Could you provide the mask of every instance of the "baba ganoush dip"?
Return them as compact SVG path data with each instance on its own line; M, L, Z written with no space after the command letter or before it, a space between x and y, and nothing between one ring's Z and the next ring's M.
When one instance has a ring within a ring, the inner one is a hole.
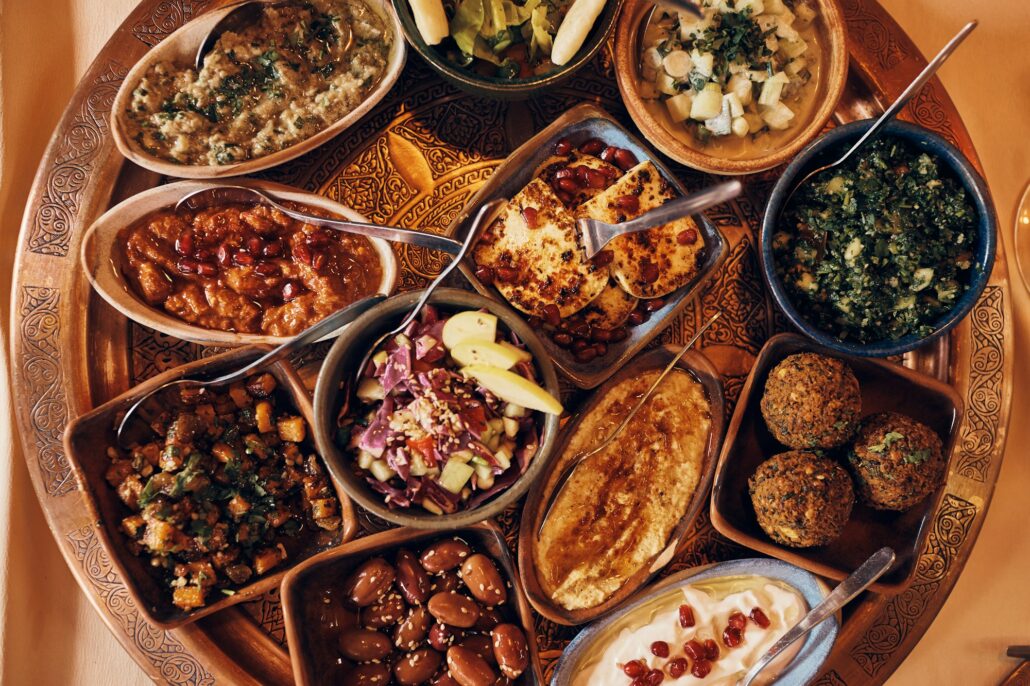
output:
M701 383L687 372L675 367L618 437L607 448L578 467L557 499L532 552L542 588L558 605L571 610L597 607L666 547L673 532L686 513L701 478L711 424L710 405ZM579 424L550 477L549 489L569 459L606 439L662 371L651 369L615 384Z
M596 645L590 653L594 658L578 666L572 686L626 686L636 679L631 674L644 675L653 670L658 670L675 679L677 684L704 684L708 686L731 686L791 627L799 621L807 610L804 600L796 591L785 584L762 576L733 576L700 581L662 594L616 621L595 639ZM775 663L784 666L799 650L798 643ZM777 671L774 664L762 672L762 678L772 678Z
M311 137L355 109L385 72L394 35L380 16L361 0L314 0L264 8L259 21L238 32L225 31L205 58L202 70L161 60L151 66L135 88L126 113L129 136L148 153L172 162L191 165L226 165L266 156Z

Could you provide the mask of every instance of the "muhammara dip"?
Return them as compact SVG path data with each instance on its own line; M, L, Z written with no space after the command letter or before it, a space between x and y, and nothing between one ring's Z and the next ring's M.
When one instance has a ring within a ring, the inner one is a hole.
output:
M666 547L673 531L686 512L700 480L711 425L710 406L703 387L691 374L675 368L614 442L602 452L586 461L574 472L548 518L533 552L543 589L555 602L569 610L597 607ZM657 368L616 384L578 426L551 476L555 479L565 463L582 450L591 448L609 435L660 373Z

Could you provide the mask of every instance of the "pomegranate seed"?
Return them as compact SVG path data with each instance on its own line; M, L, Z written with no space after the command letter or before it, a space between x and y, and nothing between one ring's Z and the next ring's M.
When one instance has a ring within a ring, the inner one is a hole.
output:
M609 265L614 259L614 253L610 250L602 250L593 257L592 262L596 267L601 268Z
M688 604L684 604L679 607L678 613L680 626L683 628L689 628L695 626L695 621L694 614L691 607Z
M603 189L608 187L609 183L608 177L600 171L593 169L587 169L585 175L586 179L585 182L589 187L597 189Z
M254 268L255 272L263 276L271 276L276 274L280 271L278 265L273 262L263 261L257 264Z
M264 242L260 237L252 236L245 241L246 250L253 255L257 255L260 254L264 246Z
M625 664L622 669L626 676L633 678L640 677L647 673L647 666L642 660L635 660Z
M529 228L533 229L537 228L538 212L536 208L530 206L522 207L522 214Z
M181 255L190 255L193 251L194 238L192 232L185 231L180 234L175 243L175 251Z
M493 283L495 278L495 273L494 269L488 266L479 266L474 272L477 279L485 285L489 285Z
M629 330L625 327L619 327L611 331L610 337L608 342L613 342L611 343L619 342L626 339L629 335Z
M554 303L549 303L544 308L543 312L545 321L552 326L557 326L561 321L561 316L558 308Z
M228 246L222 243L217 249L216 254L216 258L219 264L223 266L227 266L231 265L232 255Z
M601 159L607 162L611 162L615 155L618 149L614 146L607 146L600 154Z
M574 173L572 169L568 167L563 167L555 172L554 177L555 180L570 178L574 176Z
M304 288L298 281L287 281L282 288L282 297L285 302L289 302L291 301L303 293Z
M511 267L502 266L495 269L495 280L507 283L513 281L517 278L518 274L517 270Z
M691 674L697 678L702 679L706 677L711 672L712 666L707 660L703 659L694 662L694 663L691 669Z
M581 186L575 178L564 178L556 180L558 188L569 193L575 193L581 189Z
M216 265L206 262L202 262L197 265L197 273L203 276L211 277L215 276L220 272Z
M767 616L761 608L756 607L751 610L749 617L761 628L767 630L771 623Z
M614 202L615 206L628 212L637 212L639 209L639 200L638 196L632 195L624 195L616 198Z
M664 681L665 675L660 669L652 669L647 675L647 682L648 686L657 686Z
M723 641L726 646L730 648L738 646L743 640L743 635L740 629L733 627L728 627L724 630L723 637Z
M274 257L280 255L283 250L283 242L280 240L276 240L267 243L262 250L262 255L266 257Z
M311 267L317 271L321 270L327 263L328 259L325 253L320 252L312 256L312 260Z
M197 273L199 265L195 259L183 257L176 264L177 270L182 273Z
M234 263L241 266L249 266L255 263L255 257L243 250L239 250L234 253L233 258Z
M570 153L572 149L571 143L565 138L561 138L554 145L554 155L564 156Z
M577 362L584 363L588 363L597 357L597 350L592 347L588 347L573 354Z
M679 657L670 661L666 666L670 677L677 679L687 672L689 665L687 659L683 657Z
M645 321L644 313L638 310L635 310L628 315L627 322L632 326L638 326ZM693 626L693 617L691 613L690 624L684 626L685 629L688 626ZM683 621L681 613L681 625Z
M605 149L605 143L599 139L595 138L589 139L579 146L579 150L585 154L592 155L597 155Z
M717 643L714 639L706 639L704 643L705 653L705 659L712 661L717 660L720 656L720 650Z
M684 644L683 648L686 655L694 660L705 659L705 650L703 645L696 639L692 639Z
M697 230L693 228L689 228L678 233L676 238L678 243L681 245L689 245L693 244L697 241L698 235Z
M641 262L641 279L646 283L652 283L658 279L659 271L658 265L646 259Z
M733 612L728 619L728 626L734 628L742 630L746 627L747 618L740 612Z
M638 161L636 157L631 151L619 147L613 155L613 160L616 166L617 166L624 171L627 171L637 165Z
M654 641L650 647L651 653L657 657L666 658L669 656L669 646L667 642L663 641Z
M664 307L665 303L664 299L660 298L655 298L646 300L643 305L644 309L649 312L653 312L658 310Z
M556 344L563 348L569 347L572 343L572 336L567 333L556 333L552 338Z

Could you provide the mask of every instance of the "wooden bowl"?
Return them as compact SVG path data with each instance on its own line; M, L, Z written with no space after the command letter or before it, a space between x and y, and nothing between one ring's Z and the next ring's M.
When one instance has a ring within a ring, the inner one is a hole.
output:
M105 473L110 463L105 450L115 443L114 430L116 418L137 400L164 383L190 375L232 371L259 357L267 349L259 347L246 347L182 365L152 378L73 421L64 433L64 449L84 497L97 536L137 606L151 624L166 630L184 625L238 603L254 600L277 586L287 571L298 562L322 550L323 546L308 545L300 554L274 573L261 577L193 612L185 612L172 605L169 590L150 574L147 561L130 553L119 524L130 512L106 480ZM265 368L279 381L279 388L309 424L313 426L313 413L307 392L296 372L282 362ZM357 533L357 521L352 502L329 475L341 506L341 527L334 545L351 539Z
M427 545L434 540L456 536L464 539L477 549L489 555L499 564L500 570L510 583L513 605L529 646L530 662L526 672L513 683L518 685L543 684L535 637L534 620L502 532L491 520L453 530L449 533L405 528L396 528L365 537L311 558L288 573L283 580L280 597L282 603L286 634L295 679L298 686L313 686L326 683L324 670L337 656L336 646L326 644L308 624L305 611L313 602L320 602L319 593L328 586L341 584L352 570L373 556L387 553L402 547L410 550Z
M128 71L113 101L109 123L116 148L129 160L147 169L169 177L205 179L244 175L273 167L298 157L330 140L357 122L387 94L397 80L405 63L406 47L400 22L388 0L367 0L369 7L379 15L392 33L393 41L382 78L359 106L323 130L282 150L260 157L238 163L222 165L185 165L154 156L143 149L128 134L129 128L125 116L133 92L148 69L155 61L170 61L180 65L193 65L200 43L217 22L232 10L237 3L203 14L173 32L150 50Z
M863 416L888 411L904 414L931 427L942 439L945 461L951 457L963 411L962 401L953 388L940 381L904 367L879 359L850 357L811 342L796 334L782 334L772 337L762 349L743 388L728 429L728 437L719 458L711 503L712 526L725 536L749 548L780 559L826 577L842 580L879 548L889 545L898 555L893 566L872 588L885 594L903 592L915 574L918 557L933 524L933 515L945 493L943 488L905 512L878 511L856 501L849 521L839 539L823 547L789 548L772 541L758 525L748 491L748 480L760 463L775 454L790 450L777 442L768 431L759 407L769 371L787 356L801 352L812 352L844 360L853 370L860 384Z
M711 425L699 482L683 516L672 532L664 549L627 580L623 586L603 603L592 608L569 610L555 603L545 591L539 580L535 550L537 542L536 533L541 524L544 504L553 490L561 469L573 455L565 453L565 449L583 418L594 410L608 392L622 381L649 370L665 368L679 349L667 346L654 349L635 358L596 391L565 428L546 471L531 491L524 506L519 536L518 555L519 567L529 601L536 611L554 622L565 625L577 625L594 620L614 610L646 584L654 575L670 562L701 509L706 504L724 429L725 414L723 392L719 373L708 359L698 351L690 350L682 357L677 366L693 375L703 385L710 404Z
M170 336L200 344L229 347L258 344L278 345L288 341L288 337L233 332L210 329L191 324L147 303L126 281L120 269L112 260L120 249L116 244L118 233L150 213L174 206L177 201L189 193L208 187L228 184L255 187L268 192L276 198L320 209L344 218L362 222L367 221L362 215L326 197L271 182L247 179L228 179L220 182L184 181L154 187L130 197L108 210L91 225L81 243L80 262L91 284L103 299L129 319ZM390 294L395 288L398 272L397 260L389 242L376 238L369 238L378 256L384 274L377 289L379 293ZM347 327L343 327L325 338L336 336Z
M730 160L711 155L691 147L679 139L648 111L639 91L640 30L654 4L649 0L628 0L616 29L614 44L614 65L619 88L628 112L647 140L672 159L695 169L716 174L735 175L755 173L786 163L823 130L833 113L845 87L848 71L847 31L843 12L836 0L813 0L818 10L817 20L827 41L822 57L823 61L818 89L814 97L817 105L803 125L794 127L794 136L771 152L759 154L751 158Z

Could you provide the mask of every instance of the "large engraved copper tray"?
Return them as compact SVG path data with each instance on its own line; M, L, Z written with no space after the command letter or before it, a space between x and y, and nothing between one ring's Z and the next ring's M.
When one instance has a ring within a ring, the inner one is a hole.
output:
M76 259L84 229L111 204L162 180L124 161L114 149L106 122L113 97L129 67L153 44L214 3L197 0L144 0L105 46L75 93L40 166L22 226L12 305L12 348L14 396L22 443L34 486L55 538L78 582L122 644L154 680L177 684L288 684L291 676L277 591L165 634L146 624L93 532L83 495L62 451L62 432L70 419L164 369L204 354L205 350L129 323L92 293ZM530 102L509 105L474 99L447 86L413 56L395 90L359 124L329 144L265 176L330 196L375 220L413 227L445 227L506 154L562 111L582 100L594 101L626 121L609 63L604 55L555 94ZM989 286L969 317L946 340L906 356L904 362L955 384L967 407L946 488L912 586L894 598L868 594L847 611L840 638L817 684L881 683L894 670L923 635L957 580L982 525L1000 466L1010 402L1013 361L1010 294L1002 248ZM724 316L702 339L702 348L723 374L729 410L764 339L787 327L763 291L753 244L765 195L776 176L774 172L747 179L747 195L710 213L731 241L730 255L710 290L662 335L663 342L679 342L718 308ZM926 63L903 31L874 0L842 0L849 30L852 70L837 121L872 116ZM933 82L903 115L939 132L976 161L974 148L952 103L939 82ZM716 534L703 514L668 572L711 561L750 554ZM419 286L439 267L437 256L400 245L403 289ZM545 673L549 675L562 648L575 632L540 619L536 629ZM309 380L324 347L295 361ZM511 545L516 538L517 509L501 517ZM711 180L685 169L676 169L688 186L697 187Z

